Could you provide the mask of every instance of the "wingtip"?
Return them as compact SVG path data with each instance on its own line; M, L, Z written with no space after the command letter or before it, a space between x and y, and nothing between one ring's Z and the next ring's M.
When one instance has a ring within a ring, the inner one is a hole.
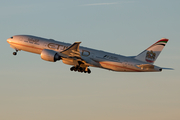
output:
M76 41L78 42L74 42L80 44L82 42L80 41Z

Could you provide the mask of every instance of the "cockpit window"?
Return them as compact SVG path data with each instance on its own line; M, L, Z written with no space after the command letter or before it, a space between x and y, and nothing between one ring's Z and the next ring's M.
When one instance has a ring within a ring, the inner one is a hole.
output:
M13 37L10 38L13 39Z

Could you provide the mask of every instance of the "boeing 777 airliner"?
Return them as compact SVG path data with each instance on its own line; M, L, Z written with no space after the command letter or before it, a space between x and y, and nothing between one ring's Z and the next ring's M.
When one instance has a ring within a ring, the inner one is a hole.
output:
M80 42L76 42L72 44L73 45L67 43L56 41L52 39L47 39L39 37L28 35L15 35L8 39L7 38L7 42L11 45L9 46L17 51L12 53L17 56L17 52L22 50L25 51L33 53L40 54L41 58L46 61L55 62L60 60L64 63L73 66L69 69L72 71L75 71L87 73L91 73L89 67L95 67L102 68L114 71L125 72L157 72L162 71L163 68L153 65L155 61L164 47L168 41L168 39L164 38L163 38L155 43L151 46L138 55L136 56L131 56L131 57L119 55L107 52L93 49L80 46Z

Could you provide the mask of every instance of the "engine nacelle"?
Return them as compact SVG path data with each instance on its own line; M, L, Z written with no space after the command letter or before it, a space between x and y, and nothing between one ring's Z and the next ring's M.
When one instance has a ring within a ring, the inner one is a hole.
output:
M64 58L63 60L62 58L62 62L65 64L70 65L75 65L74 61L72 59L68 59Z
M42 59L47 61L56 62L56 61L61 59L60 54L59 56L57 52L52 50L44 49L41 53L41 57Z

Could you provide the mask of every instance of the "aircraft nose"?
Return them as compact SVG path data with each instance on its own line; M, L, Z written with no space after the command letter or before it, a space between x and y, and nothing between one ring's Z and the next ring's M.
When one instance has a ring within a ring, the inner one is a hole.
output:
M11 42L10 38L6 40L8 41L6 42L10 43Z
M9 38L7 40L8 43L12 42L13 37Z

